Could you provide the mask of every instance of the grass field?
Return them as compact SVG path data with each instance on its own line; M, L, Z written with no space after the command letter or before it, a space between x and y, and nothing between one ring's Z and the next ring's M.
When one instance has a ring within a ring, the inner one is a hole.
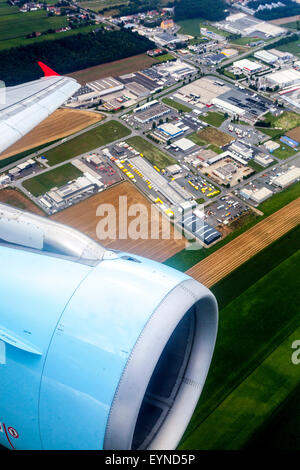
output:
M143 154L144 157L153 165L155 165L162 169L169 165L176 163L176 160L171 157L163 152L158 148L149 142L138 136L127 139L127 143L133 147L138 151Z
M48 160L49 165L53 166L54 165L62 162L76 156L107 144L115 140L128 136L130 133L129 129L128 129L117 121L111 120L101 125L74 138L69 141L54 148L45 153L45 155Z
M5 151L0 154L0 161L14 155L21 153L33 148L42 147L49 142L60 139L75 133L85 128L102 120L103 116L101 114L82 110L63 109L59 109L43 121L25 136Z
M191 112L192 108L189 107L183 104L181 104L177 102L173 99L169 98L164 98L163 97L162 102L166 104L166 105L183 112Z
M200 29L201 27L206 28L210 31L212 31L222 36L227 37L230 33L227 32L223 30L220 30L210 24L209 24L204 20L200 18L192 18L194 19L189 19L176 22L181 26L180 32L181 34L185 34L193 36L201 36Z
M24 181L23 185L32 195L37 196L41 195L48 191L55 186L59 187L78 177L82 175L82 174L76 167L69 163L70 164L63 165L50 171L44 173Z
M49 29L57 29L61 27L67 26L68 22L66 16L58 16L48 17L46 10L39 10L39 11L23 13L19 12L12 14L2 15L0 23L0 42L16 38L24 38L28 34L37 31L43 32Z
M156 59L149 56L145 54L140 54L127 58L92 67L68 74L77 80L80 84L84 84L91 81L109 76L118 76L124 74L135 72L145 68L149 68L152 64L157 63Z
M298 39L298 40L287 43L280 46L278 46L275 48L284 52L288 52L294 55L299 56L300 56L300 39Z
M299 326L299 301L300 277L294 274L299 272L300 250L299 226L255 256L212 288L220 304L220 320L219 331L215 353L209 375L202 396L182 444L180 448L199 449L222 449L242 447L250 437L299 382L299 375L296 367L290 368L291 342L285 339Z
M273 128L279 128L284 132L288 131L300 125L300 115L296 113L289 111L285 111L279 116L274 116L270 113L268 113L264 116L264 120L265 122L269 122Z
M7 49L20 46L24 46L30 44L38 42L42 42L46 40L55 40L63 37L75 35L79 33L86 33L91 31L95 29L95 25L87 25L89 26L84 26L79 29L75 29L71 30L65 32L55 33L44 35L34 38L26 38L22 36L17 38L12 39L8 39L4 41L0 41L0 50Z
M258 206L258 209L264 213L264 216L259 216L252 212L247 218L241 227L235 230L211 248L205 248L195 251L184 250L180 252L173 257L167 260L166 264L177 269L184 271L190 268L216 251L227 244L262 220L266 217L272 214L288 204L292 201L300 197L300 182L297 183L289 187L283 191L276 194Z
M156 59L157 61L162 63L163 62L172 61L177 59L172 55L173 54L167 53L156 57Z
M262 449L265 451L274 450L299 450L300 446L299 418L300 414L300 403L299 399L300 391L300 385L291 393L285 401L281 403L274 413L271 415L270 419L266 421L259 431L250 439L245 447L245 450Z
M220 126L226 119L223 114L216 112L206 112L207 116L202 116L202 114L199 118L200 120L205 122L215 127L220 127Z
M295 150L287 145L281 142L279 137L272 139L281 146L277 149L272 152L273 153L271 154L280 159L286 159L296 154L298 150L297 149Z

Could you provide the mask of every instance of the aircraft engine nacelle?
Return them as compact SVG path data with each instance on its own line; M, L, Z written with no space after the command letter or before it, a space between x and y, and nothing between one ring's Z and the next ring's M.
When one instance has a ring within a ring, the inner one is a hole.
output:
M17 449L157 449L175 449L185 431L201 393L211 361L217 332L217 306L215 298L207 288L184 274L161 264L135 255L107 250L78 231L46 219L0 204L0 261L1 265L0 304L0 445Z

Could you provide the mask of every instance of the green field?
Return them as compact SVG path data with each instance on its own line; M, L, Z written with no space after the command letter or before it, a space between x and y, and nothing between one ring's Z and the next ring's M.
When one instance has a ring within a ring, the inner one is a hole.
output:
M162 169L169 165L176 163L176 160L169 156L163 152L158 148L149 142L138 136L127 139L127 143L138 151L143 154L143 155L152 165L156 165L158 168Z
M286 132L300 125L300 114L294 112L288 111L284 111L281 115L277 116L275 116L269 112L264 117L264 122L266 122L270 123L272 129L273 128L279 128L284 132Z
M0 50L7 49L20 46L24 46L30 44L38 42L42 42L46 40L55 40L63 37L70 36L80 33L86 33L91 31L95 29L95 25L90 25L88 26L84 26L79 29L75 29L60 33L56 33L44 35L40 36L36 38L31 38L19 37L14 39L10 39L2 41L0 41Z
M288 52L297 56L300 56L300 39L278 46L275 48L284 52Z
M177 102L173 99L169 98L164 98L163 97L162 102L168 106L173 107L173 108L183 112L191 112L192 108L185 105Z
M245 450L259 449L268 450L300 450L300 444L299 422L300 410L300 403L299 399L300 391L300 387L299 385L277 409L257 433L250 439L245 447Z
M300 181L282 191L276 194L258 206L258 209L264 213L264 216L259 216L253 213L245 218L243 225L239 228L235 230L211 248L204 248L196 251L184 249L167 260L163 263L180 270L185 271L223 246L268 216L275 212L300 196Z
M59 187L63 185L68 183L68 181L75 179L83 174L76 167L69 163L70 164L63 165L52 170L46 172L40 175L38 175L23 182L23 186L34 196L39 196L50 190L52 188L56 186Z
M202 116L204 115L199 116L199 119L215 127L220 127L220 126L226 119L223 114L216 112L210 112L210 111L206 113L208 115L206 116Z
M273 139L276 143L280 144L280 148L277 149L272 152L273 153L271 154L280 159L287 159L299 151L297 149L295 150L287 145L287 144L282 143L280 140L280 138L276 137L278 138Z
M43 32L49 29L57 29L61 27L67 26L68 22L66 16L58 16L48 17L46 10L39 10L34 12L10 14L1 16L0 25L0 41L5 41L11 39L25 36L35 31Z
M159 62L163 62L176 60L176 59L172 54L168 53L155 57L155 59Z
M48 161L49 165L53 166L54 165L86 152L105 145L114 141L115 140L128 136L130 133L129 129L124 126L117 121L111 120L99 126L72 139L67 142L44 153Z
M208 30L225 37L226 37L231 34L223 30L220 30L210 24L209 24L204 20L200 18L192 18L194 19L189 19L175 22L181 26L180 33L181 34L185 34L193 36L201 36L200 29L201 28L207 28Z
M0 160L0 169L10 164L14 163L23 158L27 156L44 148L45 147L55 143L56 141L60 139L57 139L33 148L27 150L11 156L2 160Z
M291 367L291 338L288 338L299 325L299 302L300 278L299 273L300 251L300 228L297 227L251 259L212 288L218 300L220 309L220 325L214 358L202 396L181 445L185 449L227 449L243 447L254 432L258 430L281 402L285 400L299 383L299 372L295 366Z

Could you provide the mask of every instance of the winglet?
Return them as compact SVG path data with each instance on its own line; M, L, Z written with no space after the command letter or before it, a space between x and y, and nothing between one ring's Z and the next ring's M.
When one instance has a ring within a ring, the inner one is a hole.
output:
M59 76L59 74L54 71L49 67L43 63L44 62L39 61L38 64L44 73L45 78L46 77L53 76Z

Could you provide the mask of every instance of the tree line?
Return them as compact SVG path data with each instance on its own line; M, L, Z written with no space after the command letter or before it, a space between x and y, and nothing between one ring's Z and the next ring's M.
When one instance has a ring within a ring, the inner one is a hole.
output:
M36 62L41 60L60 74L66 74L89 67L121 59L145 52L145 51L155 48L155 44L147 38L141 36L134 32L128 30L122 29L115 31L110 31L100 28L98 30L88 33L81 33L71 36L54 40L47 40L6 50L0 51L0 79L4 81L6 86L10 86L37 79L41 76L41 71Z
M178 0L175 4L175 20L181 20L193 18L203 18L212 21L217 21L222 20L229 14L226 10L227 6L224 0L213 0L215 1L207 0Z

